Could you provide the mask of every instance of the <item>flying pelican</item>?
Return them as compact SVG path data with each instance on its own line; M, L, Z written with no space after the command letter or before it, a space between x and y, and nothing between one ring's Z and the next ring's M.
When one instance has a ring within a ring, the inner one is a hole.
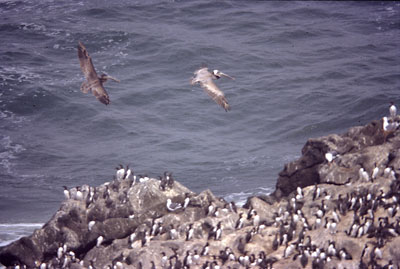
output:
M194 76L191 81L192 86L193 85L197 83L198 83L215 102L220 105L224 108L226 112L231 109L225 97L223 92L217 87L213 81L213 79L218 79L222 76L228 77L229 78L234 79L234 78L217 70L213 70L211 74L206 66L194 72Z
M106 105L110 103L109 97L106 91L102 85L109 79L119 82L119 80L105 74L103 74L99 77L96 72L91 59L84 45L79 41L78 50L78 55L80 63L81 69L86 79L81 86L81 92L86 93L92 91L93 95L102 103Z

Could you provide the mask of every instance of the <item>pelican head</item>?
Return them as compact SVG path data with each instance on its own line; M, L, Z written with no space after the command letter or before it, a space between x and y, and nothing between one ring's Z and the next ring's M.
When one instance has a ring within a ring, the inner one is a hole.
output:
M102 74L100 77L101 82L103 83L107 81L108 79L112 80L116 82L120 82L119 80L106 74Z
M213 69L213 75L218 79L222 76L228 77L229 78L233 80L234 80L234 78L226 74L221 72L221 71L215 69L214 71Z

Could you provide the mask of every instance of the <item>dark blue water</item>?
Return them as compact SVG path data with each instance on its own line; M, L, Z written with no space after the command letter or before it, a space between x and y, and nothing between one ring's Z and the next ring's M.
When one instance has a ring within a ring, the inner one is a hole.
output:
M227 199L243 202L248 195L271 192L274 188L278 173L286 162L296 159L308 138L344 132L351 126L364 124L387 115L390 100L400 105L400 4L395 2L307 2L201 1L0 1L0 244L4 244L37 227L33 224L46 222L58 208L63 199L62 186L90 185L97 186L113 178L117 164L128 164L139 174L160 175L166 170L173 172L177 180L196 192L208 189ZM122 81L104 84L112 101L109 106L102 105L91 94L85 95L79 90L84 78L80 70L76 47L79 40L85 44L99 73L106 72ZM216 82L224 92L232 110L227 113L210 99L200 87L189 85L193 72L204 64L233 76L237 80L221 79Z

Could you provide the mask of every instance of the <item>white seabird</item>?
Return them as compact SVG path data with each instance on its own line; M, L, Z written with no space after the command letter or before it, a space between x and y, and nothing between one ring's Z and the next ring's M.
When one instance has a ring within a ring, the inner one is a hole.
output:
M391 118L395 118L397 114L397 109L393 102L389 103L392 105L389 107L389 110Z
M215 102L223 107L225 111L229 111L230 107L226 99L224 94L216 85L213 81L215 79L219 79L222 75L229 78L234 79L228 75L217 70L213 70L213 73L209 72L208 68L204 67L194 72L194 78L192 78L191 83L193 85L198 83Z
M182 205L181 204L172 202L173 201L169 198L167 199L167 203L166 205L168 210L170 211L174 211L178 210L182 208Z
M102 243L104 239L104 237L103 236L99 236L97 239L96 243L96 247L100 247L100 246Z
M64 195L67 200L70 199L70 192L66 186L63 186L64 190L63 193L64 191Z

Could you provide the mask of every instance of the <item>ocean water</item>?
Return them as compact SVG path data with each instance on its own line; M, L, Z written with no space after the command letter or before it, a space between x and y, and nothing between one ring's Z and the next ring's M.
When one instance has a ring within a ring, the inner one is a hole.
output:
M217 195L242 203L249 195L270 193L274 189L279 172L286 163L299 157L301 149L308 138L344 132L351 126L364 124L387 115L390 100L400 106L400 2L219 1L150 1L0 0L0 245L4 245L38 228L55 213L63 199L63 185L70 187L85 184L96 186L112 179L118 164L130 165L137 174L147 174L154 177L171 170L176 179L198 193L208 188ZM79 90L84 78L79 65L76 48L79 40L85 44L99 73L104 72L119 79L120 83L108 82L104 85L111 99L110 105L104 106L90 94L85 95ZM225 95L233 110L226 112L209 98L200 87L189 85L193 72L201 66L218 69L234 77L235 81L222 78L216 82Z

